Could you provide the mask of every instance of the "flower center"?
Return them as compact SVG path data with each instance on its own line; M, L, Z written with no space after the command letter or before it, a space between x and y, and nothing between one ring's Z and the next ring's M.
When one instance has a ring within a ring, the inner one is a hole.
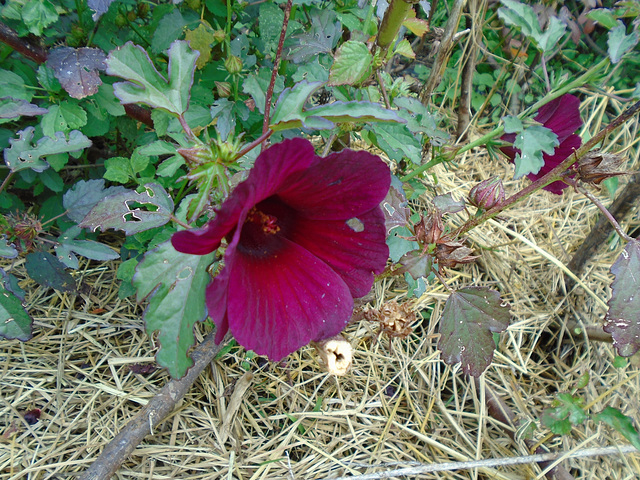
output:
M292 208L285 204L275 195L254 206L249 212L243 225L238 247L239 251L246 254L259 257L265 257L276 254L283 248L283 237L287 237L294 225L296 213Z

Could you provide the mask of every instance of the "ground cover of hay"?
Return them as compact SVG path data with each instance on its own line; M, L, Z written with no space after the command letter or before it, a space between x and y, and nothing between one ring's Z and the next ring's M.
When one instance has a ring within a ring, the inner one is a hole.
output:
M449 276L451 286L473 284L495 287L512 306L512 324L501 338L493 363L477 385L439 360L436 323L447 295L441 285L431 285L419 299L407 298L404 282L387 280L375 286L373 308L393 299L408 303L420 316L413 335L405 339L377 338L378 326L364 320L351 325L346 332L356 355L350 372L344 377L329 376L318 366L312 347L304 348L280 364L267 364L235 348L208 368L171 416L141 444L117 473L119 479L317 479L388 471L417 462L434 463L519 456L530 454L524 443L525 427L514 442L505 434L508 427L489 417L485 403L487 386L502 397L517 416L520 426L536 423L557 392L568 392L583 373L591 375L588 386L578 392L595 413L610 405L638 420L640 383L637 367L613 367L615 354L611 344L586 341L583 335L572 334L573 326L602 322L611 279L609 268L622 246L603 246L581 275L591 292L578 286L567 293L562 271L596 219L598 210L582 196L568 190L562 198L543 192L508 213L502 221L481 226L470 234L471 244L483 256L476 265L464 266ZM164 370L145 375L131 373L130 365L153 363L154 343L144 332L140 307L130 299L118 300L114 263L87 263L75 277L90 288L86 294L71 296L39 287L24 275L22 260L10 267L28 293L26 307L36 320L35 338L27 343L0 340L0 436L13 426L18 430L0 443L0 480L71 478L85 469L119 430L169 380ZM511 179L512 166L479 150L458 160L460 169L437 168L437 192L463 197L477 181L494 174ZM562 463L578 479L631 480L640 472L640 453L566 460ZM545 446L556 452L629 443L611 428L587 422L566 436L546 439ZM507 479L542 478L537 464L426 474L418 478ZM596 132L609 97L594 96L582 103L585 131ZM632 144L638 136L637 122L624 127L612 144L613 150ZM21 414L35 407L42 410L41 420L29 426ZM628 232L640 225L637 208L623 223ZM638 146L634 143L627 154L638 170ZM530 433L534 440L543 440L549 431L544 426ZM524 183L512 180L506 184L508 194ZM605 190L598 194L608 206L610 201ZM433 188L431 176L424 181Z

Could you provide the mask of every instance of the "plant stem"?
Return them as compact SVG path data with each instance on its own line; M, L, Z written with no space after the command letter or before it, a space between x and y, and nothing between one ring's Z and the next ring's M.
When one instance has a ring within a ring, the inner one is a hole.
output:
M2 192L11 179L15 173L14 171L10 171L5 178L0 186L0 192Z
M274 60L274 64L271 79L265 97L265 104L263 124L263 135L269 131L271 105L275 83L277 77L282 54L283 46L286 35L287 28L292 8L293 0L288 0L285 8L284 15L283 25L276 53ZM266 147L266 143L262 143L262 148Z
M576 151L548 173L523 189L484 213L483 215L472 219L460 227L453 235L454 238L459 235L463 234L482 223L498 215L502 211L523 200L536 191L556 181L561 180L568 173L567 171L574 163L578 162L596 145L601 141L610 133L640 110L640 101L639 101L620 115Z
M39 64L46 62L48 55L46 50L41 47L28 42L25 38L20 38L15 31L2 23L0 23L0 41L6 44L22 55L34 61Z
M238 153L234 159L235 162L254 148L267 140L274 132L274 131L270 129L263 133L260 137L249 144Z
M397 35L403 22L406 18L408 13L416 2L418 4L417 0L391 0L383 18L376 41L376 45L380 50L380 58L384 60L387 50Z
M620 237L624 239L627 242L633 239L626 234L617 221L604 205L589 191L573 179L569 178L566 178L562 180L573 187L577 191L586 196L592 203L598 207L604 216L616 231Z

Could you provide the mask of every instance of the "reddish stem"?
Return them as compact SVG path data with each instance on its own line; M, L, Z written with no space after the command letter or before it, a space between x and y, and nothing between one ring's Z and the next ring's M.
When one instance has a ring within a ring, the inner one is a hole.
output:
M46 50L39 46L31 43L24 38L19 37L16 32L4 24L0 23L0 41L6 44L22 55L34 61L39 64L46 62L48 55Z
M277 77L282 54L283 47L293 2L293 0L288 0L284 13L283 27L281 33L274 61L274 65L270 82L266 93L263 126L263 135L266 134L269 129L269 121L271 105L275 83ZM266 145L264 142L262 146L263 150Z

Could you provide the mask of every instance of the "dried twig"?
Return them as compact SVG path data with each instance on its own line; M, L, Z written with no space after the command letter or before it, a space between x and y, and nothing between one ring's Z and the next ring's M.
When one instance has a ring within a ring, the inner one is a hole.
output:
M103 450L101 454L88 469L77 480L102 480L107 479L117 471L120 466L150 432L161 423L184 397L200 374L211 362L226 342L215 344L215 332L211 332L192 352L194 364L183 378L170 380Z

